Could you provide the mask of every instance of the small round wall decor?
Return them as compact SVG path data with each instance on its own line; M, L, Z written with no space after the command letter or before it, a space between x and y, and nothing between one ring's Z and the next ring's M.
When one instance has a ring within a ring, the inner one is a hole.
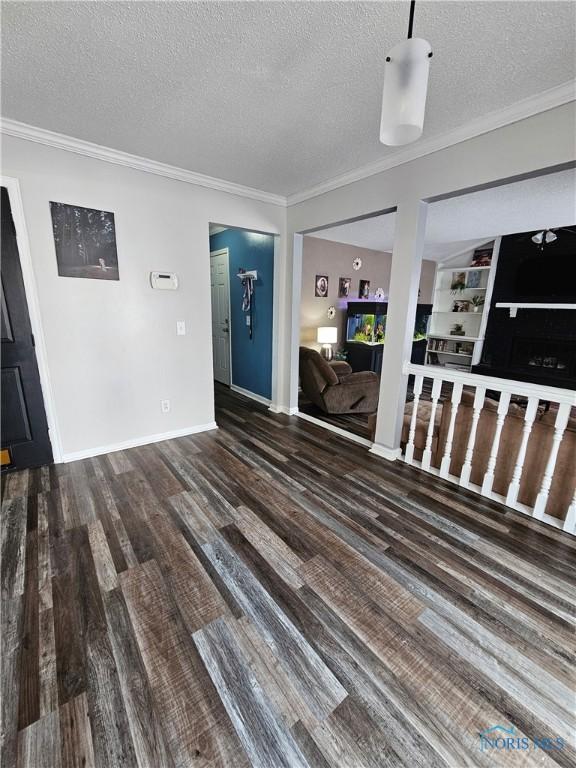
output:
M382 288L378 288L375 292L374 297L376 301L381 301L385 298L385 294L383 289Z
M352 265L354 270L357 271L362 267L362 260L358 257L353 260Z
M330 306L327 311L327 317L330 319L334 319L334 318L336 314L336 310L334 306Z

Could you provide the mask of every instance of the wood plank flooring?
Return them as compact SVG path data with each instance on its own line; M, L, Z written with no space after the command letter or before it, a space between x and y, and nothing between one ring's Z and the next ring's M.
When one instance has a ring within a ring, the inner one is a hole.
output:
M369 414L365 413L335 414L329 414L324 411L301 395L299 399L298 406L300 412L313 417L330 425L337 427L371 442L372 438L371 431L368 426L368 420Z
M217 431L4 477L1 530L2 642L2 767L14 768L139 766L145 768L198 766L348 768L471 766L574 766L576 539L403 465L373 458L364 448L295 417L279 416L221 387L217 391ZM513 739L528 738L528 749L481 748L479 733L496 725L513 731Z

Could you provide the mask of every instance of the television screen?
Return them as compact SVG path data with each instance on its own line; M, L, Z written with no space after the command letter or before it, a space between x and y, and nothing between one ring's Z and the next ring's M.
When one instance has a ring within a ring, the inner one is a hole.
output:
M576 251L572 253L553 251L553 244L534 254L528 255L520 261L516 275L515 291L517 300L522 300L548 302L559 302L572 303L576 302Z

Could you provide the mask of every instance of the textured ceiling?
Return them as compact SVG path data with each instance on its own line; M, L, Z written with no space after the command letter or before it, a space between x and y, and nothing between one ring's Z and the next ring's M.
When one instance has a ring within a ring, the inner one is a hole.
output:
M558 173L477 192L431 204L428 209L424 255L427 259L441 261L482 241L501 235L562 226L574 226L576 222L576 171L569 170ZM314 232L312 236L381 251L391 251L393 244L395 215L389 214Z
M389 152L378 140L383 64L386 51L406 35L408 7L407 2L10 2L2 3L2 113L6 117L152 159L279 194L293 193L362 165L384 158ZM426 36L434 50L424 137L431 137L571 79L575 73L574 2L420 1L416 5L415 36Z

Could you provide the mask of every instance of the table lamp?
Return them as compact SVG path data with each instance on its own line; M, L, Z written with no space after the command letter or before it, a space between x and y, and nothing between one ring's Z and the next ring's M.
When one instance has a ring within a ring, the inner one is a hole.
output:
M333 356L332 344L337 343L338 338L337 327L318 327L317 332L317 340L322 346L321 355L328 361L332 360Z

